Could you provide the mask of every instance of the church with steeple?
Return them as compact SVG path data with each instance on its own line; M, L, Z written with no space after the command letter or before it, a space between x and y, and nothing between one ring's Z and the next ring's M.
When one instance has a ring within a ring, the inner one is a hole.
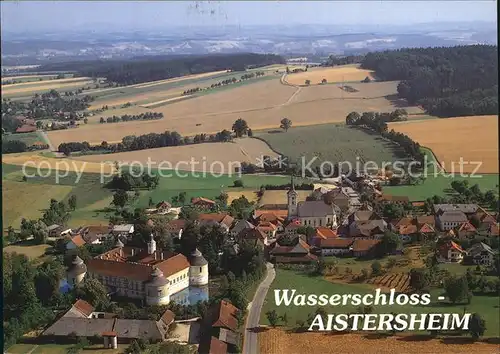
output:
M79 257L75 258L67 273L67 279L70 286L78 285L87 277L97 278L108 290L112 294L120 296L143 300L147 305L164 305L169 303L172 296L192 286L197 287L207 287L209 279L208 263L199 250L195 248L188 258L181 254L175 254L157 249L157 245L152 234L146 249L129 246L125 246L119 239L113 249L89 260L85 263Z
M340 210L335 204L326 204L323 200L317 201L298 201L298 194L295 188L294 179L292 174L291 181L291 186L287 193L287 207L288 213L286 218L290 221L298 221L301 225L315 227L328 227L333 229L337 229L337 215Z

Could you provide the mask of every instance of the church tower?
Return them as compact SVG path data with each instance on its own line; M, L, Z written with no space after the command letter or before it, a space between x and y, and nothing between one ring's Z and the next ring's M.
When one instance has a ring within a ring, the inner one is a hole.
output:
M291 181L291 187L287 193L288 219L289 217L289 219L295 216L297 216L297 197L298 195L295 189L293 176L292 174Z

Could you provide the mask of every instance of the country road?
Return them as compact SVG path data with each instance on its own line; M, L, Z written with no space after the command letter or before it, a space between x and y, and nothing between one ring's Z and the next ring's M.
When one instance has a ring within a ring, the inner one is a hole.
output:
M274 266L270 263L266 263L267 271L266 278L262 281L257 290L251 303L246 322L244 343L243 347L242 354L257 354L259 351L257 336L259 335L253 330L259 327L259 323L262 307L269 288L275 277L275 271Z

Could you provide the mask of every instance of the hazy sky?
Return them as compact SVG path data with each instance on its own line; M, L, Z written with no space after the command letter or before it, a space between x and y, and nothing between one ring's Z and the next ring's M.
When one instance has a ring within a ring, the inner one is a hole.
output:
M251 1L247 2L231 1L162 1L149 2L145 1L116 1L112 2L98 1L17 1L1 2L1 15L2 29L16 32L46 30L59 31L71 28L79 29L89 24L118 29L158 28L180 25L232 25L301 24L336 24L340 25L351 24L355 25L364 24L388 24L397 25L429 22L474 21L496 21L496 1L471 0L465 1L381 1L322 1L318 2L306 1Z

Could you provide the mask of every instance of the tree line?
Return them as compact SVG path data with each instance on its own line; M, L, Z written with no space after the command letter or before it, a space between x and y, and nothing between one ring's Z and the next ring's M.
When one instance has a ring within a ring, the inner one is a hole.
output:
M19 140L2 140L2 152L3 154L12 153L16 153L29 151L38 150L48 149L50 147L46 144L34 145L28 145L24 142Z
M401 108L390 113L365 112L361 114L354 112L349 113L346 118L346 125L351 126L358 126L367 128L379 134L385 138L392 141L402 147L405 152L414 159L423 165L425 155L420 151L420 144L414 141L408 136L402 133L396 132L394 130L388 131L388 127L387 122L400 121L407 120L407 112Z
M220 81L216 83L211 84L210 87L200 88L201 87L196 87L183 91L183 95L188 95L205 90L223 86L236 83L239 81L234 77L232 77L232 78ZM254 73L245 74L241 76L240 81L242 81L256 77L260 77L266 74L262 71L258 71Z
M145 112L147 113L143 113L136 115L131 115L127 114L120 116L113 115L112 117L106 117L108 118L101 117L100 119L100 123L108 123L125 122L139 120L150 120L161 119L164 117L163 113L159 112Z
M233 137L230 131L225 129L217 133L209 135L203 133L195 135L194 137L183 137L176 131L173 132L167 131L163 133L151 133L138 136L125 136L120 143L112 144L104 141L99 145L91 145L87 142L75 142L61 143L58 147L58 151L63 153L68 156L73 152L103 151L112 153L119 152L149 149L154 148L174 146L194 144L206 142L227 142L232 141ZM232 127L236 137L242 137L243 135L252 136L253 134L246 121L240 118L236 120Z
M477 115L498 114L498 53L497 46L489 45L467 45L467 46L403 49L391 51L368 53L362 61L362 68L375 70L378 78L382 80L402 80L398 87L398 96L407 99L410 104L421 105L428 113L442 117Z
M80 75L94 78L105 77L108 81L117 83L121 85L128 85L208 72L225 70L236 71L243 71L250 66L263 66L275 64L284 64L285 60L280 56L272 54L239 53L235 54L223 54L180 56L155 56L137 59L123 60L100 60L44 64L40 67L38 71L75 71Z

